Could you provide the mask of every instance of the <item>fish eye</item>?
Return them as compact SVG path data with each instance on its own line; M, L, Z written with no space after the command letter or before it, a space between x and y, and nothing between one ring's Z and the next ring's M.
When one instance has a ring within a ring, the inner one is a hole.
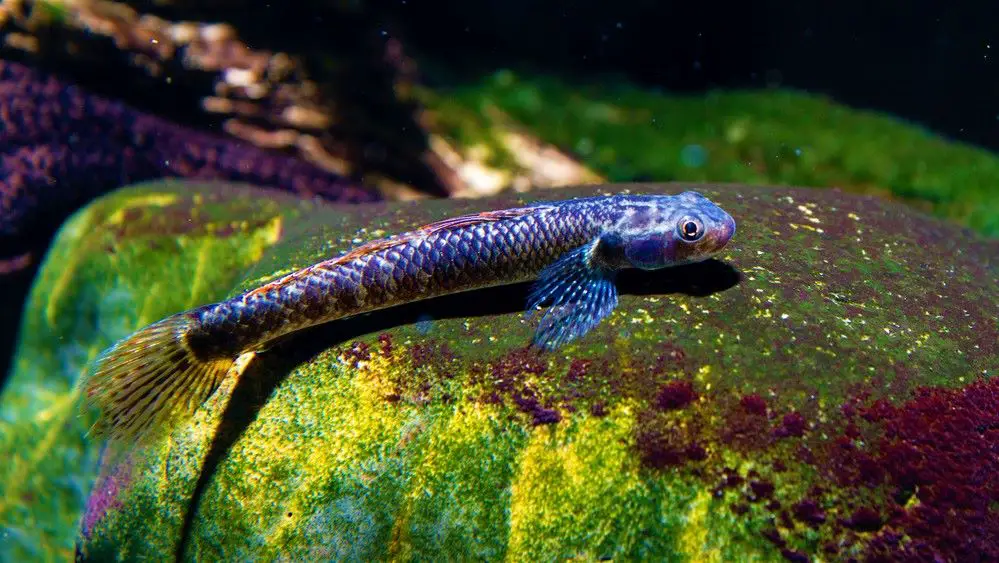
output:
M687 242L694 242L700 239L704 233L703 223L698 219L694 217L686 216L681 219L677 224L677 230L680 237Z

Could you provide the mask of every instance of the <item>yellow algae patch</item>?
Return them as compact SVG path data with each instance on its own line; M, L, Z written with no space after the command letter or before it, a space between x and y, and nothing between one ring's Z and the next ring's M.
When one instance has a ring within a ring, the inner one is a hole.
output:
M710 388L709 377L711 374L711 365L705 364L698 368L697 372L694 379L700 383L707 383L709 389Z
M653 508L647 501L649 492L640 477L638 464L633 452L634 418L632 405L622 405L605 418L589 418L573 423L535 428L522 454L511 492L509 558L519 560L574 557L593 558L628 552L642 539L641 527L636 522L650 519Z
M509 524L506 499L513 470L513 462L526 436L524 429L492 405L465 404L439 419L414 465L407 490L400 502L399 512L393 524L388 554L389 559L411 559L413 545L434 546L431 551L422 553L426 558L497 559L505 550Z
M275 244L280 240L283 226L283 217L277 214L265 224L255 230L255 238L259 240L268 246Z
M369 359L358 362L358 367L352 370L354 378L355 386L363 401L368 405L377 404L385 405L385 398L395 392L392 374L391 372L409 368L400 366L400 363L391 356L387 357L380 354L371 354Z
M247 241L238 243L244 247L243 253L247 262L257 262L262 258L265 251L280 241L283 230L284 217L276 214L266 222L254 229ZM216 239L209 235L203 239L203 244L221 247L229 246L226 239Z
M402 427L409 418L405 410L388 403L385 399L387 389L381 381L359 370L349 371L330 370L322 383L314 388L302 385L316 395L309 398L310 409L316 408L314 417L301 421L305 426L313 429L315 436L308 448L300 448L300 453L305 454L305 465L312 468L329 468L344 467L368 456L372 452L367 448L377 442L392 447L400 444ZM347 381L343 382L334 381L338 375ZM331 390L346 387L341 394Z
M413 409L402 408L386 401L382 382L365 369L345 369L328 350L302 368L291 373L268 401L228 456L205 500L224 517L225 530L202 530L206 534L239 535L241 530L267 534L245 538L246 543L288 548L303 545L303 524L312 514L326 514L330 507L315 504L315 491L334 491L342 489L347 496L364 497L358 491L375 490L412 445L412 435L421 433L433 425ZM393 491L379 490L377 494L393 498Z
M824 233L824 230L820 228L814 227L810 225L799 224L793 223L788 223L788 226L795 230L800 229L804 229L812 231L818 233Z
M127 214L131 209L153 207L164 207L175 203L179 198L178 194L160 193L152 193L148 194L143 194L133 195L123 202L125 203L106 218L104 222L107 224L118 225L124 223Z
M724 560L719 550L709 545L709 517L711 510L712 496L710 490L705 489L699 492L692 501L686 515L686 524L679 539L678 547L691 561L720 562Z
M636 311L638 315L631 318L630 321L633 324L652 324L655 320L651 315L648 310L639 307Z
M419 472L413 476L412 487L407 495L407 500L412 502L428 495L431 488L430 484L455 468L454 463L476 465L480 460L466 458L455 460L454 451L467 451L471 453L481 447L484 454L493 434L498 428L497 421L498 413L496 408L488 405L469 405L455 411L454 415L439 424L436 431L430 438L419 464Z

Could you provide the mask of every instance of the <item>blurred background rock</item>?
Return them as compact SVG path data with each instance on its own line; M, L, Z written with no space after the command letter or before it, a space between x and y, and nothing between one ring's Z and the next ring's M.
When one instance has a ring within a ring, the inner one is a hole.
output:
M790 88L825 94L852 106L888 112L926 125L947 136L999 150L999 24L993 3L985 1L942 3L928 0L869 2L854 0L833 3L766 0L755 2L666 2L651 0L592 2L493 0L472 3L455 0L408 1L396 0L379 3L386 22L399 21L410 50L474 73L484 67L526 64L543 71L572 72L584 76L607 71L646 86L678 92L700 92L714 88Z

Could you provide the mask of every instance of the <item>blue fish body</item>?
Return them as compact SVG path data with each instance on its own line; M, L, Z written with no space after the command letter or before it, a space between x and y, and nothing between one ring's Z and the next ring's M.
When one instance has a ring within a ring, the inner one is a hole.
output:
M735 234L735 222L729 214L700 194L687 192L676 195L617 195L549 202L446 219L412 231L362 245L342 255L313 265L232 298L167 317L118 342L103 354L83 383L85 396L103 413L94 429L114 437L139 439L198 407L218 386L241 355L266 349L275 339L317 324L436 296L535 279L527 304L528 314L547 304L532 341L535 346L550 350L583 336L614 310L618 301L615 274L626 267L653 270L706 259L722 249Z
M733 218L710 200L695 192L686 192L675 196L643 196L621 195L564 202L560 205L597 208L589 213L598 233L586 244L566 254L542 271L532 289L528 303L528 314L545 303L550 305L541 319L533 341L536 346L550 350L584 335L615 309L617 302L617 289L614 281L616 272L625 268L653 270L704 260L725 246L735 233L736 225Z

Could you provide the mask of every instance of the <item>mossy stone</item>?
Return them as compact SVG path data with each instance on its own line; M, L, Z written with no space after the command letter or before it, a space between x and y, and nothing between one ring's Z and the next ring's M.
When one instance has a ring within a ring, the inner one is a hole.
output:
M407 305L311 329L255 357L170 438L102 468L84 519L80 553L98 559L176 554L185 559L652 558L674 560L731 560L931 553L947 559L975 553L999 555L995 479L999 441L999 325L999 244L894 203L827 190L722 185L638 184L583 187L470 201L434 201L339 208L316 206L297 215L296 229L266 251L231 294L372 239L461 213L516 205L537 198L562 198L625 190L656 194L696 188L734 215L740 230L718 260L651 274L633 272L620 279L623 295L614 314L583 339L548 355L526 349L533 327L521 315L527 286L502 287ZM145 260L146 275L169 274Z
M67 560L72 556L80 518L97 470L98 447L86 434L94 418L80 415L75 384L89 362L105 347L134 330L175 311L223 297L262 256L312 204L281 194L273 194L245 186L168 181L143 185L103 197L75 215L62 227L27 300L13 372L0 397L0 450L5 460L0 466L0 561Z

